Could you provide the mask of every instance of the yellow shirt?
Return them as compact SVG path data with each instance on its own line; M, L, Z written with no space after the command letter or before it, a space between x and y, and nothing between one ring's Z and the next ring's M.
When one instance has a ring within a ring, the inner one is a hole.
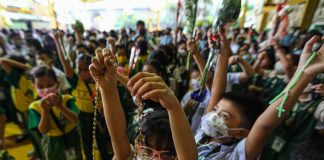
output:
M88 85L91 91L91 94L90 92L86 85L86 82L85 82L75 74L74 73L72 80L71 78L70 83L72 87L72 95L75 97L77 106L80 111L89 113L93 113L94 111L93 96L96 90L95 89L95 84L93 83L88 83Z
M37 128L40 121L41 116L43 116L42 114L41 101L39 100L30 104L29 109L29 128L32 129ZM52 110L55 116L61 123L65 122L64 132L66 134L73 130L76 126L77 124L70 121L65 117L64 116L60 109L55 106L53 106ZM50 117L50 120L49 129L46 135L52 137L62 136L64 134L63 133L55 123L55 121ZM78 111L75 105L75 99L70 95L62 95L62 103L71 110L76 113L78 112ZM48 116L52 116L50 114Z
M11 85L11 96L15 106L18 111L22 112L26 112L28 109L28 107L30 104L31 103L37 99L37 94L34 88L31 80L26 77L26 76L14 69L13 69L10 74L6 75L6 78L5 78Z

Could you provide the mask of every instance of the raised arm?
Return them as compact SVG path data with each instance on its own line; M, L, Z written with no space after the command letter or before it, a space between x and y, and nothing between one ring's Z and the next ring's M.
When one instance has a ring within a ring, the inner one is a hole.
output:
M254 70L250 64L246 61L244 60L239 56L235 55L235 56L230 57L229 63L232 64L239 64L243 71L243 72L240 73L240 82L244 82L248 81L249 77L253 76L254 72Z
M63 53L62 47L61 44L62 43L60 39L61 39L60 37L64 35L60 35L60 33L59 32L55 32L54 35L54 37L57 49L58 54L60 61L62 64L67 77L67 78L71 79L73 76L74 71L73 70L72 65L71 67L70 62L68 58L67 59Z
M25 69L24 70L30 69L30 66L27 65L11 59L7 58L0 58L0 63L3 69L6 73L10 73L12 69L13 68Z
M100 88L102 98L104 114L110 137L111 137L113 149L115 154L115 157L119 160L124 160L128 158L131 154L131 149L130 144L127 137L126 130L126 120L122 106L120 100L117 87L117 77L116 70L110 62L114 57L112 53L105 49L104 52L100 49L96 49L96 58L92 59L92 63L90 66L90 72L92 76L96 81Z
M231 48L230 50L229 44L225 36L224 30L221 30L220 34L221 40L221 47L220 52L217 57L216 62L216 67L211 93L211 98L210 98L206 112L207 113L213 110L214 106L218 103L221 98L222 94L225 92L227 80L227 70L228 60L232 53L231 52Z
M264 146L268 137L270 136L272 132L281 122L285 117L285 113L291 110L293 106L297 99L309 82L319 73L324 72L324 46L323 44L320 50L313 61L305 70L299 80L291 90L290 90L288 98L284 106L285 111L286 110L280 118L278 118L278 111L277 107L280 105L283 99L282 97L271 104L263 114L258 118L249 134L247 138L246 145L246 149L247 159L256 159L259 154ZM303 51L301 58L299 62L298 68L294 76L295 78L297 74L305 64L308 59L312 53L312 47L319 37L314 37L307 42ZM292 84L292 80L288 85L288 87L291 82Z
M137 74L131 78L128 84L129 89L133 92L131 94L137 97L141 97L145 100L150 99L154 101L159 102L163 107L167 109L169 117L170 127L171 127L172 137L175 147L177 155L177 160L197 160L198 156L197 148L195 142L194 137L187 119L183 110L179 102L173 92L167 86L164 82L162 78L154 74L150 73L146 73L142 72Z
M187 45L188 47L188 51L192 53L194 59L198 66L200 73L202 74L205 67L206 63L205 61L201 55L202 54L199 54L198 50L198 46L195 40L190 40Z
M76 38L76 44L78 45L83 44L82 35L81 31L75 26L73 26L74 32L75 30Z
M261 61L265 58L266 54L267 53L263 52L259 54L257 58L257 59L253 65L253 68L256 73L263 76L264 74L264 69L263 69L260 67L261 63Z
M276 52L279 57L280 61L283 65L283 66L285 73L288 77L288 78L292 78L293 74L292 68L292 64L291 63L286 56L286 55L283 49L281 48L276 40L272 40L272 43Z

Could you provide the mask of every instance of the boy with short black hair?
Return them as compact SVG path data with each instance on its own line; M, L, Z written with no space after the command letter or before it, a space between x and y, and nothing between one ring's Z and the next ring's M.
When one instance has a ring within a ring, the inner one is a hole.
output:
M297 98L306 86L313 78L315 75L324 71L324 44L321 49L320 49L312 63L304 70L302 69L312 52L312 46L319 37L314 37L309 41L305 47L299 63L298 68L294 77L298 74L296 73L303 71L302 75L294 86L290 88L289 95L284 104L284 109L279 107L283 99L282 97L275 101L262 114L262 102L252 96L244 94L228 93L224 93L226 86L226 75L228 59L230 57L231 53L228 43L224 35L224 31L222 29L220 33L221 41L221 49L217 59L217 66L212 89L212 95L207 108L206 114L203 118L202 127L197 133L195 138L198 145L198 149L199 159L250 159L257 159L268 138L272 132L281 122L285 115L285 111L290 111ZM283 114L278 119L278 112Z

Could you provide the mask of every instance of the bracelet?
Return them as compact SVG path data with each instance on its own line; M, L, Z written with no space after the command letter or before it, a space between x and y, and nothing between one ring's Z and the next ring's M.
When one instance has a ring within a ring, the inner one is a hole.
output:
M278 111L278 118L279 118L283 115L281 114L287 110L284 109L284 105L285 105L287 100L289 96L289 93L290 91L299 80L301 77L303 73L306 68L315 57L318 54L315 52L314 51L307 61L300 71L299 71L295 77L288 86L286 90L283 91L272 100L271 100L269 104L271 104L278 100L278 99L284 95L283 99L280 105L276 108Z

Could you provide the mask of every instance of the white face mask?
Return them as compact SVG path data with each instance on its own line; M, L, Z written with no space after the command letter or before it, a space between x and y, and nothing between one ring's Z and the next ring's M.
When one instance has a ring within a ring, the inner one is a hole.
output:
M228 135L228 131L229 129L225 124L224 119L219 116L220 115L214 111L207 113L204 118L202 122L202 129L206 135L215 138L222 138L230 136Z
M285 73L283 66L283 64L279 62L277 62L274 67L274 69L277 73L281 74Z
M178 52L179 55L182 56L186 56L187 55L187 51L183 49L179 49Z
M50 67L49 62L46 62L42 60L37 59L36 62L37 66L43 66Z
M195 91L199 89L200 89L200 81L196 79L191 79L190 82L190 84L193 90Z

